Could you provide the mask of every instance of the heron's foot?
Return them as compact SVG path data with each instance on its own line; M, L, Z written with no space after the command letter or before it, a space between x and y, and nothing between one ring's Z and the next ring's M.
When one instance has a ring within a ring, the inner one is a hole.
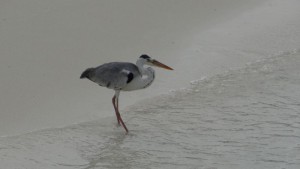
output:
M116 124L117 127L120 127L121 125L122 124L118 121Z

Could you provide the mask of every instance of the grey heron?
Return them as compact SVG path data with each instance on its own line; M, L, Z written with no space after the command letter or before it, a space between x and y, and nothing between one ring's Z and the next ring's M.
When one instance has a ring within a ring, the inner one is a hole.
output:
M112 101L115 112L117 119L118 124L123 126L128 134L128 129L123 121L119 112L119 97L120 91L130 91L134 90L143 89L151 85L155 77L155 71L149 66L155 66L169 70L173 70L172 68L144 54L140 56L135 64L127 62L114 62L106 63L97 67L93 68L88 68L82 73L80 77L81 79L86 78L96 83L101 86L106 87L115 91Z

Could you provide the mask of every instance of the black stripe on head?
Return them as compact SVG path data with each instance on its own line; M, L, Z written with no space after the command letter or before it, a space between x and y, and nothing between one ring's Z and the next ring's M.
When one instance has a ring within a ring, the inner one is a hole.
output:
M140 58L147 59L147 60L151 58L147 55L145 54L144 54L140 56Z

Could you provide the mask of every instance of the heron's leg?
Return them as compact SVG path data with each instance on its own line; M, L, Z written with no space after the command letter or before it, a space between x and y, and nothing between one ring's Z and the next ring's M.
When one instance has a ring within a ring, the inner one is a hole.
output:
M117 114L118 110L118 106L116 104L116 95L114 95L112 99L112 101L115 111L117 119L118 124L120 125L120 119L119 121L120 118L118 112Z
M120 91L116 91L115 94L114 98L115 96L115 101L114 106L116 111L117 119L118 117L118 122L122 124L122 125L126 131L127 134L128 132L128 130L124 122L123 121L119 112L118 105L118 100Z

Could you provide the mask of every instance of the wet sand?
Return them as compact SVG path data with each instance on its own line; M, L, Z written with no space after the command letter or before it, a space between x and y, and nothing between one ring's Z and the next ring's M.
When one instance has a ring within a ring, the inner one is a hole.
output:
M299 145L299 67L300 21L299 0L240 1L236 0L178 1L123 1L55 1L43 2L35 0L25 1L0 1L0 75L1 79L0 92L0 163L3 168L59 168L63 169L120 168L249 168L283 168L296 169L300 168ZM130 133L125 136L123 128L117 126L110 100L113 92L85 80L80 80L79 76L85 68L111 61L134 61L142 53L147 53L157 59L173 67L175 71L165 71L157 69L156 79L153 85L145 90L121 93L121 113Z

